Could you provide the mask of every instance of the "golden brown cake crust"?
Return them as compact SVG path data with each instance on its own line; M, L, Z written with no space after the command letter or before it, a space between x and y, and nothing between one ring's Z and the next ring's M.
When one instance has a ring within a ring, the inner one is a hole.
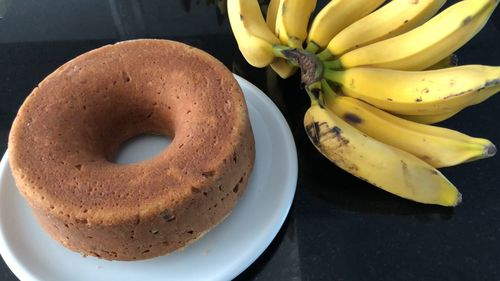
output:
M246 187L255 157L254 140L243 95L234 77L220 62L204 52L180 43L164 40L132 40L100 48L82 55L63 65L38 85L22 105L12 127L9 139L9 160L18 188L31 206L38 221L51 236L72 250L107 259L128 260L149 258L165 254L182 247L208 230L224 218L232 209ZM167 149L152 159L132 164L116 164L110 161L120 144L129 138L144 133L155 133L169 135L174 139Z

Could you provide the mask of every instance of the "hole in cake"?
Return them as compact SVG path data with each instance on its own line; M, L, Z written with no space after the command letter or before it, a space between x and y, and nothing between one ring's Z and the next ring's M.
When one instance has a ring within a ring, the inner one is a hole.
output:
M127 74L129 73L123 72L122 73L122 74L124 82L130 82L131 79L129 75Z
M165 221L169 222L175 220L176 216L175 215L172 211L168 210L163 211L160 215Z
M112 161L113 162L119 164L126 164L135 163L147 160L152 158L158 155L168 147L172 141L170 137L160 135L144 134L132 138L128 140L121 144L117 152Z
M239 184L236 184L234 188L233 187L233 192L236 193L238 192L239 188Z
M88 220L87 222L87 219L75 219L75 222L79 224L87 224Z
M187 233L192 235L194 232L193 230L189 230L188 232L187 230Z
M214 176L215 172L213 171L205 171L207 172L202 172L202 176L207 177L207 178L210 177Z

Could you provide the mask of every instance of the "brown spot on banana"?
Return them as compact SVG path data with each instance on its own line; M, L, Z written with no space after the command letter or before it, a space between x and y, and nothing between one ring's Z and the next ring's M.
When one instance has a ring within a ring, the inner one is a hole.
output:
M348 112L343 115L343 119L347 121L348 123L356 125L361 123L364 121L359 116L353 113Z
M427 162L428 162L433 159L432 158L432 157L425 155L423 155L419 157L421 158L421 159Z
M498 79L487 80L481 87L480 87L476 89L471 89L457 93L448 95L448 96L443 97L444 100L454 97L466 94L469 94L470 92L474 92L478 93L486 89L486 88L499 86L500 84L500 78Z
M244 21L244 17L243 14L240 14L240 20L243 21Z
M333 163L339 167L352 174L356 176L358 175L356 173L359 169L359 167L349 159L343 156L341 151L337 150L332 154L334 155L328 155L327 158Z
M342 131L339 127L335 126L331 129L331 131L334 135L336 139L337 138L339 142L340 146L344 146L348 145L349 141L349 140L342 136Z
M315 122L309 124L305 126L306 132L312 141L315 146L319 146L323 138L328 137L332 137L337 139L340 147L348 145L349 141L348 139L342 136L342 131L339 127L335 126L330 129L326 122L322 122L320 123L315 121Z
M340 136L342 131L338 126L334 126L331 130L338 138Z
M308 124L305 126L306 132L309 137L315 146L319 145L320 141L320 130L318 122L315 122Z
M415 194L415 188L413 184L413 183L409 177L410 177L410 174L408 170L408 165L404 160L400 160L401 164L402 170L403 175L406 186L411 189L412 193Z
M403 160L401 160L401 162L402 168L404 173L406 173L406 172L408 168L408 167L407 163Z
M422 102L422 97L418 97L420 98L415 99L416 102Z
M500 78L496 79L494 79L486 81L486 82L482 88L490 87L499 85L500 83Z
M462 21L462 25L466 25L470 23L473 19L472 16L468 16Z

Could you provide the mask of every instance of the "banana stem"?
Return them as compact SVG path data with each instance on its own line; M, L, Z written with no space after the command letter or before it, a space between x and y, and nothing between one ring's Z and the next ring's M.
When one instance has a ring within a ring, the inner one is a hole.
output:
M327 80L323 79L322 78L321 85L323 94L324 94L330 98L334 98L338 97L337 93L334 91L330 85Z
M312 41L309 41L307 45L305 50L310 53L313 54L317 53L320 48L317 44Z
M310 84L306 85L305 89L311 101L311 106L319 104L321 105L322 100L318 98L321 94L322 89L320 81L317 81Z
M273 45L273 53L278 57L285 59L293 65L300 67L301 71L301 78L302 82L306 85L312 84L321 80L323 75L323 62L319 60L315 55L309 52L302 49L292 48L280 45Z
M318 103L318 99L315 94L315 90L308 87L305 88L308 95L310 99L311 105L312 106L317 105Z
M334 60L332 61L325 61L323 62L325 69L330 69L339 70L343 69L341 64L339 60ZM318 56L319 58L319 55Z
M335 100L338 96L333 89L332 89L327 80L323 79L321 82L321 86L322 90L320 97L319 96L320 101L318 102L325 104L325 108L327 104L329 104Z
M275 57L282 58L286 60L291 64L295 66L299 66L297 62L295 61L290 60L286 54L286 53L290 51L295 50L295 48L290 47L282 45L273 45L272 48L273 53Z
M325 67L324 73L323 74L323 78L330 82L339 83L340 80L341 82L341 76L343 72L341 71L336 71Z
M327 49L324 49L323 51L318 54L317 55L319 59L324 61L333 59L334 57L332 53Z

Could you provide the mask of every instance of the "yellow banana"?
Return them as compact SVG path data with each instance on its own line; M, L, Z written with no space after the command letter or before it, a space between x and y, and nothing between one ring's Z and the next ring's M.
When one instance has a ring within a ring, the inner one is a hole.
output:
M340 85L342 92L346 95L360 99L384 110L403 115L423 115L447 113L481 102L500 91L500 67L476 65L467 65L444 69L427 71L403 71L362 67L349 69L342 71L336 71L326 70L324 74L325 78Z
M423 115L410 115L396 114L400 117L412 121L424 124L432 124L440 122L448 119L454 116L464 109L464 107L459 107L449 111L442 113ZM493 95L499 91L499 87L491 87L493 88L486 89L480 94L471 100L469 106L478 104L486 100Z
M378 141L364 134L325 108L314 102L307 111L304 118L304 125L308 136L315 147L328 159L344 170L384 190L404 198L423 203L447 206L454 206L461 202L461 195L453 184L446 179L438 170L411 154Z
M407 70L422 70L433 65L455 51L471 39L475 34L479 32L486 23L500 0L463 0L449 7L422 25L401 35L371 44L349 52L343 55L337 60L330 63L332 68L349 68L363 66L392 69Z
M367 15L383 4L384 0L331 0L316 16L313 21L310 28L307 40L307 50L314 53L318 50L326 47L332 38L345 28L360 19Z
M264 67L270 64L275 58L272 49L272 45L281 43L279 40L274 34L267 25L261 11L257 0L232 0L227 3L228 14L232 30L238 44L239 49L249 64L255 67Z
M310 17L316 6L316 0L280 0L276 21L275 31L279 38L282 44L284 44L294 48L302 48L302 44L307 36L307 29Z
M421 0L417 1L401 0L393 0L384 6L363 18L357 21L343 30L332 39L325 50L318 55L322 59L327 59L332 57L338 57L347 52L369 44L391 38L404 33L422 24L431 18L444 4L447 0Z
M280 0L270 0L268 6L266 14L266 22L270 29L270 30L274 32L275 31L276 23L276 19L280 2Z
M466 162L490 157L496 154L496 148L489 140L471 137L456 131L444 128L421 124L399 118L372 106L362 101L346 96L340 96L324 95L325 105L335 114L362 132L379 141L410 153L437 168L453 166Z
M297 68L287 63L286 60L280 58L276 58L274 62L270 64L271 68L282 78L285 79L290 77L296 72ZM276 17L277 17L280 0L270 0L266 15L266 21L270 29L274 31L276 28Z
M465 108L463 107L459 107L447 112L434 114L422 115L408 115L396 114L400 117L412 121L424 124L432 124L440 122L448 119L456 115ZM499 87L491 87L493 88L485 89L483 92L472 99L469 105L475 105L480 103L486 100L492 96L499 91Z
M294 74L297 70L298 68L291 65L285 60L283 59L277 59L272 63L270 64L271 68L282 78L284 79L288 78Z
M432 124L440 122L448 119L454 116L459 113L462 109L454 111L437 114L419 115L407 115L397 114L397 116L411 121L423 124Z

